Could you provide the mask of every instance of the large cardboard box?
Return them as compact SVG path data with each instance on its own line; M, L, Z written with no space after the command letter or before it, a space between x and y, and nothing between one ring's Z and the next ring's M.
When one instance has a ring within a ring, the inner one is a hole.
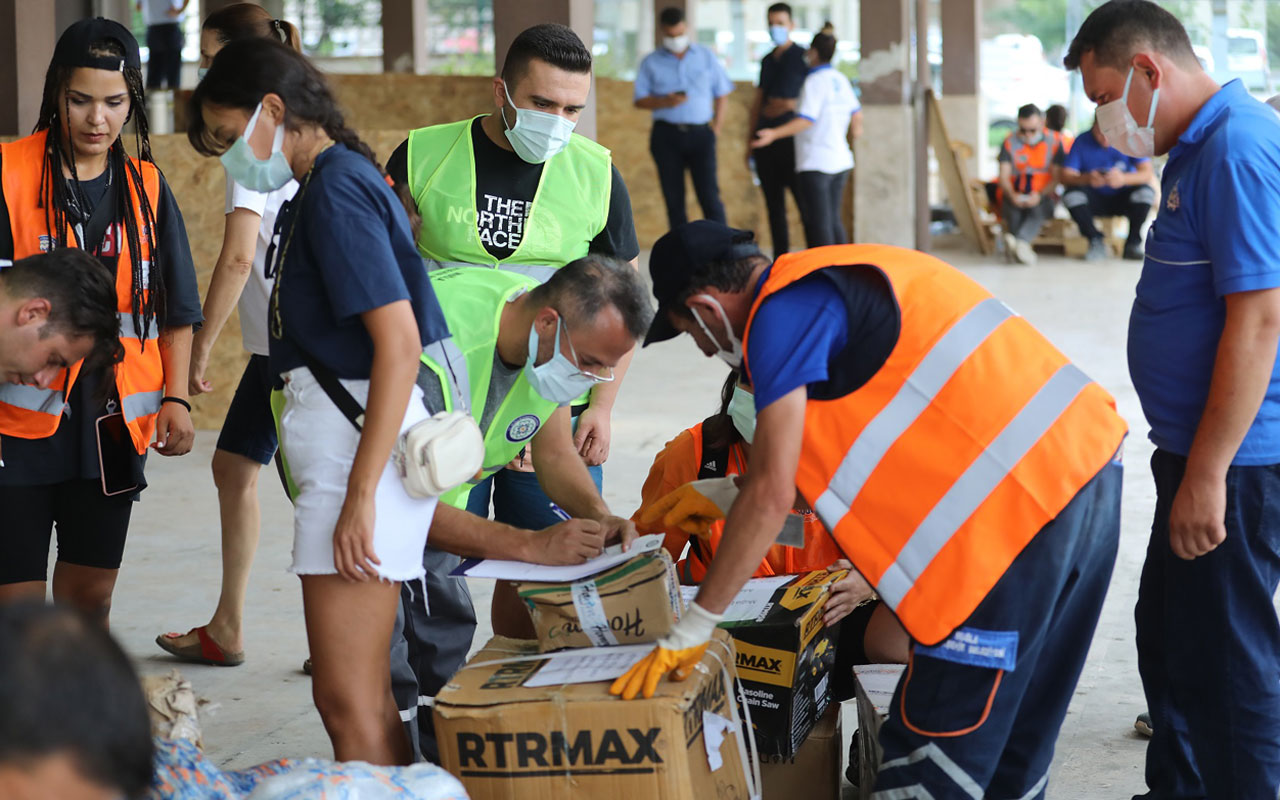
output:
M905 669L905 665L874 664L855 666L855 695L858 713L858 800L869 800L881 760L882 751L878 741L879 731L888 714L893 695Z
M609 682L527 687L556 655L540 657L536 643L494 637L437 695L433 712L442 765L463 782L472 800L586 800L638 798L658 800L750 800L746 746L733 710L733 642L724 632L717 632L698 668L685 682L661 681L653 698L625 701L608 694ZM559 654L596 659L616 658L611 648Z
M792 758L830 703L830 672L834 664L838 627L825 627L822 613L832 584L847 573L821 570L798 576L779 586L778 579L756 579L748 582L721 624L735 639L739 677L749 704L758 748L762 755ZM749 617L735 619L734 606L745 606Z
M842 785L842 734L839 703L831 703L792 759L772 756L761 757L762 800L789 800L798 796L798 788L803 787L804 800L840 800Z
M549 583L524 581L516 583L517 592L528 606L541 650L545 652L561 649L635 644L653 642L667 634L682 614L681 595L674 565L666 550L658 548L597 574L573 582Z

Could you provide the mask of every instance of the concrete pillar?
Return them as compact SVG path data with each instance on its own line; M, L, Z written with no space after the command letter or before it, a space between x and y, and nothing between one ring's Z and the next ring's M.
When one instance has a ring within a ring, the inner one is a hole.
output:
M58 35L73 23L81 19L96 15L93 0L55 0L55 19Z
M114 20L131 29L134 9L134 0L92 0L92 15ZM140 41L140 45L146 43Z
M864 134L857 142L855 241L914 247L916 238L915 177L918 166L915 150L916 128L909 86L910 68L909 5L914 0L878 0L860 3L861 44L861 76Z
M422 74L428 72L428 34L427 30L428 0L383 0L381 22L383 45L383 71Z
M56 41L56 4L23 0L0 0L0 135L23 135L30 132L38 117L45 75Z
M495 74L500 73L507 52L512 42L522 31L537 24L551 22L565 25L575 30L589 51L593 44L594 0L539 0L535 3L528 0L493 0L494 37L495 41ZM592 92L576 126L576 132L593 139L596 135L596 88L593 80Z
M988 141L986 108L981 95L980 42L982 11L982 0L941 0L941 28L943 35L942 92L939 103L951 137L968 145L973 155L966 164L970 177L993 173L992 158Z

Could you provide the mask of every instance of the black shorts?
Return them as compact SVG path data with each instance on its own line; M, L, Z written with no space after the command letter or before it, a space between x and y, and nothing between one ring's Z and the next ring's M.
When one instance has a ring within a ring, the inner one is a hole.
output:
M146 80L146 89L154 89L167 88L175 90L179 88L182 62L181 52L185 42L185 38L180 24L176 22L147 26L146 39L149 53Z
M245 457L264 465L270 463L278 447L277 432L270 405L270 398L273 382L269 369L269 360L266 356L252 355L247 365L230 404L216 445L217 449Z
M103 495L100 481L79 479L56 484L35 486L0 486L0 584L47 580L48 558L50 538L56 524L58 561L76 565L118 570L122 558L133 502L129 494L108 497Z

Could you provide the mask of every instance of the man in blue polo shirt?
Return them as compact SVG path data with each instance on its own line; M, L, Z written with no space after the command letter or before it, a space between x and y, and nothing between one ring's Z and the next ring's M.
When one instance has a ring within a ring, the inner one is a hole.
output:
M1096 261L1107 257L1107 245L1094 223L1096 216L1125 216L1129 223L1129 230L1123 253L1124 259L1139 260L1143 258L1141 231L1155 198L1153 185L1154 173L1151 159L1130 157L1110 146L1095 120L1092 129L1076 138L1062 165L1061 182L1067 188L1062 200L1081 232L1090 241L1085 260Z
M671 229L687 222L684 171L689 171L704 218L723 223L726 217L717 182L716 144L728 99L734 88L723 67L711 50L690 41L684 11L677 7L667 7L658 15L664 46L646 56L640 64L635 81L634 102L635 107L654 111L650 150L657 168Z
M1154 730L1146 756L1147 798L1275 798L1280 785L1280 628L1273 600L1280 578L1280 376L1275 365L1280 325L1280 120L1270 108L1251 98L1238 80L1221 87L1203 71L1177 18L1148 0L1115 0L1095 10L1081 27L1063 63L1079 70L1109 144L1134 157L1169 154L1162 178L1162 206L1147 239L1146 256L1130 321L1128 352L1131 375L1157 448L1152 461L1158 501L1136 609L1138 661Z

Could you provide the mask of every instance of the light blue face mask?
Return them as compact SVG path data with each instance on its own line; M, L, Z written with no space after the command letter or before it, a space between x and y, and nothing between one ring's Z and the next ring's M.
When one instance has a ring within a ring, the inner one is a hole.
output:
M562 320L558 317L552 356L546 364L536 365L539 341L536 325L531 326L528 345L529 353L523 373L534 390L544 399L560 404L567 403L578 397L598 383L613 380L586 374L572 361L563 354L559 346ZM571 340L568 347L573 352Z
M769 27L769 35L771 40L775 45L780 46L786 43L789 39L789 30L787 26L781 25L773 25Z
M504 109L501 113L505 129L504 133L519 157L526 162L534 164L542 163L563 150L568 144L576 123L559 115L515 106L504 81L504 92L510 107L516 113L516 122L508 128Z
M735 386L728 408L728 413L738 432L748 444L752 444L756 422L756 412L753 393L739 385Z
M208 67L198 67L197 72L198 81L202 81L208 72Z
M220 158L225 169L234 181L249 190L266 193L282 188L294 177L292 168L282 152L284 129L283 124L276 126L270 157L265 160L259 159L248 144L248 140L254 129L262 111L260 102L242 134Z

